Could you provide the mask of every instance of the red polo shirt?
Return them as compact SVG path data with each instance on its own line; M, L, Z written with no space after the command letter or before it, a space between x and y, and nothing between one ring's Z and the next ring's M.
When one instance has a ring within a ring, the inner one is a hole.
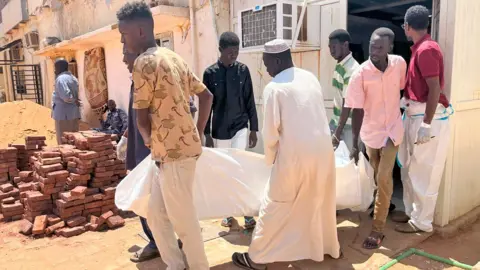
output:
M432 40L430 35L427 34L418 42L411 47L412 53L407 73L405 89L405 97L411 100L426 103L427 101L429 90L426 80L428 78L435 77L439 77L442 93L440 94L439 103L446 107L449 107L449 102L444 93L443 94L444 84L444 65L442 52L438 43Z

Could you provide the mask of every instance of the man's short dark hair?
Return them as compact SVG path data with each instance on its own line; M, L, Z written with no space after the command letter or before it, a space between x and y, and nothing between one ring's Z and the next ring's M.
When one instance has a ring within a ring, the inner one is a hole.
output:
M129 2L124 5L117 13L117 19L120 21L124 21L145 20L151 22L153 26L153 16L151 12L150 8L145 2L141 1L136 1L134 2Z
M377 29L372 33L372 37L376 35L377 36L383 37L387 37L391 43L393 43L395 38L395 36L394 32L390 29L385 27L382 27Z
M343 29L338 29L334 31L329 35L329 40L337 40L342 43L347 42L351 42L351 38L349 32Z
M415 30L424 30L428 29L429 24L430 20L430 11L424 6L419 5L415 5L415 6L410 7L406 12L404 19L405 23L406 23Z
M62 71L67 71L69 66L68 62L64 59L62 58L55 60L55 66L58 70L59 71L64 72Z
M233 32L225 32L221 34L219 42L219 46L222 48L234 47L239 46L240 42L239 37Z

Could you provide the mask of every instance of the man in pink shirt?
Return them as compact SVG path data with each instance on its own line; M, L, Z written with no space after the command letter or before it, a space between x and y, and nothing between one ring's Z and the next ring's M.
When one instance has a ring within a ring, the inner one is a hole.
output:
M405 83L406 63L402 57L388 54L393 47L394 35L393 31L387 28L378 28L372 35L370 41L370 59L363 63L353 74L347 89L345 106L353 109L352 119L353 145L358 145L359 133L367 149L367 153L375 174L375 178L378 188L376 196L374 211L374 219L371 234L364 240L363 247L367 249L375 249L380 247L384 237L383 232L388 214L393 188L392 174L399 145L402 141L404 132L400 110L400 92L404 87ZM353 148L352 157L358 162L359 149Z

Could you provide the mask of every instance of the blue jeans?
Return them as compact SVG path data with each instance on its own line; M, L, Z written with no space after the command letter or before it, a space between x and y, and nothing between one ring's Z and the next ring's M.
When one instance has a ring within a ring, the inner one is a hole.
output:
M144 232L147 237L149 240L148 247L153 249L157 249L157 247L153 236L151 231L148 226L146 218L140 217L141 224Z

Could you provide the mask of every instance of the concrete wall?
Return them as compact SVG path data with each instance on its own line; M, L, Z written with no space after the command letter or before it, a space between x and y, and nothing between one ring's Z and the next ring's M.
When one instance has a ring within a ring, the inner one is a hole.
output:
M447 92L450 96L451 102L455 110L455 114L451 119L451 139L448 158L437 206L435 220L438 225L445 225L476 207L480 205L480 183L478 179L478 169L480 165L480 159L477 150L480 146L479 127L477 123L480 116L480 86L476 79L480 54L476 45L480 40L480 26L477 22L480 11L480 2L474 1L441 1L440 28L440 45L444 48L447 79Z

